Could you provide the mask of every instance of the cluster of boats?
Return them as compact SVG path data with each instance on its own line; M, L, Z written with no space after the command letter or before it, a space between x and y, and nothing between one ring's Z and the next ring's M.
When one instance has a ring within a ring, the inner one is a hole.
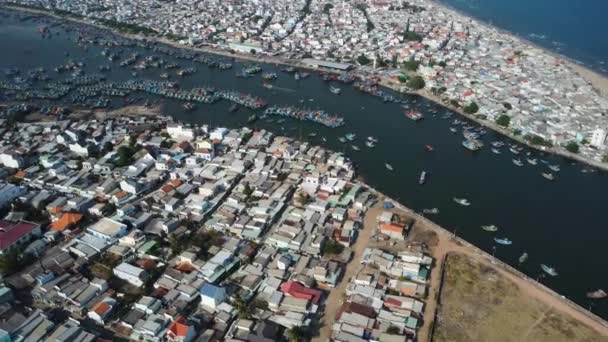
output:
M376 82L368 81L354 81L354 87L359 90L370 95L381 98L383 102L394 102L398 103L403 101L392 95L378 86Z
M332 115L322 110L312 110L293 107L284 107L272 106L267 108L264 112L265 115L276 115L289 117L304 121L309 121L321 124L327 127L334 128L342 126L345 122L343 118L335 115Z

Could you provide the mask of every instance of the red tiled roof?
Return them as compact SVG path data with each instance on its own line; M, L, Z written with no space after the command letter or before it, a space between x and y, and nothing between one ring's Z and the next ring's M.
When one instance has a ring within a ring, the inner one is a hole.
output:
M31 223L22 221L18 222L9 221L5 220L0 220L0 250L4 250L10 247L11 245L24 236L30 233L33 229L37 227L38 225Z
M321 291L315 289L311 289L306 287L301 284L294 281L287 281L280 286L282 292L283 292L297 298L312 300L313 304L317 304L321 297Z
M104 301L102 301L98 303L91 309L101 317L108 313L111 308L111 306L107 303Z
M187 334L189 329L189 325L187 325L185 319L181 316L179 316L171 325L168 330L167 335L171 337L185 337Z
M58 220L53 222L51 225L51 230L60 232L79 222L82 218L83 216L82 214L74 213L64 213Z

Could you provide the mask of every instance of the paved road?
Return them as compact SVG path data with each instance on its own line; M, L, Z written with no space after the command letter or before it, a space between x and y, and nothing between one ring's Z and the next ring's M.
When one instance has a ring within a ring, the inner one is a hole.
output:
M353 256L351 260L346 266L344 275L342 280L336 288L332 289L325 303L325 309L324 314L321 320L321 327L319 332L319 336L314 338L313 341L324 342L329 341L331 336L331 328L335 321L335 317L339 308L344 300L345 292L346 288L349 283L351 278L357 274L362 268L360 262L363 253L376 227L376 218L382 211L382 202L380 201L368 210L364 219L363 229L359 233L356 242L351 248L353 251Z

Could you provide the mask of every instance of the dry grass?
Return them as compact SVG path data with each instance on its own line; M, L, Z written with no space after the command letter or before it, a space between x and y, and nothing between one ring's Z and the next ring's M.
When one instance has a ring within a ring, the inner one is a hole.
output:
M502 277L492 268L476 262L461 254L452 254L446 259L444 284L440 298L440 304L433 342L452 341L533 341L537 342L582 341L608 341L608 337L602 336L596 331L569 317L553 310L545 304L524 295L514 283Z

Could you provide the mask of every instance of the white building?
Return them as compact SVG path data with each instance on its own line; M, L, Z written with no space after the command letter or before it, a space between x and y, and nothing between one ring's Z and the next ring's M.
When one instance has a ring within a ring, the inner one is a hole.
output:
M184 127L183 125L179 124L169 124L166 129L168 134L174 139L177 140L187 140L189 141L194 139L195 137L195 133L193 129L192 128Z
M9 168L18 169L24 166L24 161L22 157L13 153L9 153L5 152L0 154L0 163L2 163L5 167Z
M140 268L127 263L123 262L113 269L113 272L115 276L128 282L133 285L138 287L143 286L147 275L146 271Z
M606 130L599 128L593 132L590 143L593 146L600 148L604 147L608 133Z
M127 227L126 225L108 218L103 218L91 226L87 228L87 233L107 241L111 242L124 236L127 232Z

